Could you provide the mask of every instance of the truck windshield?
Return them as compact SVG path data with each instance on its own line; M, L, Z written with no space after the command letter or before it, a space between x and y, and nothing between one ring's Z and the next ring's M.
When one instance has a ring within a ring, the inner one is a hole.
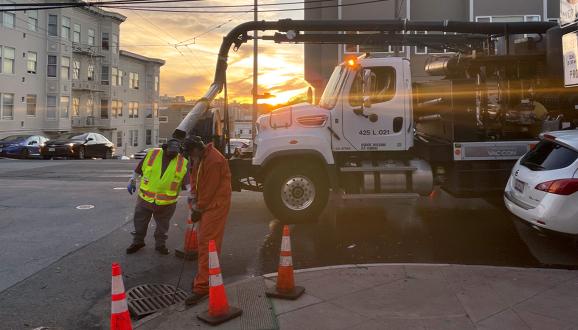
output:
M322 95L320 99L319 106L329 110L333 108L336 104L338 100L342 87L348 75L348 69L344 66L340 65L335 68Z

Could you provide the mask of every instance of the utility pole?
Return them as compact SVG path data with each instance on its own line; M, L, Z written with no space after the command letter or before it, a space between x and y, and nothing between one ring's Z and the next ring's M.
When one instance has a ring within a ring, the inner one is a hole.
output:
M253 100L252 111L252 130L251 128L252 140L254 141L256 134L256 122L258 114L258 106L257 102L258 98L258 32L256 29L254 32L253 47L253 83L252 96ZM256 22L258 19L258 0L254 0L254 21Z

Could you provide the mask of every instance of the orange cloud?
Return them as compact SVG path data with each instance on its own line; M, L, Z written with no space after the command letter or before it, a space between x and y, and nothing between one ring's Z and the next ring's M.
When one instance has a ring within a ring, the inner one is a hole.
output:
M218 49L225 34L235 26L253 18L252 12L244 14L212 14L139 12L127 10L117 10L128 18L121 26L121 48L151 57L163 58L167 63L161 68L161 94L182 95L192 99L198 98L205 93L213 79ZM277 97L263 102L274 104L282 103L294 96L306 91L307 85L303 79L303 45L277 45L270 41L259 41L259 93L269 92ZM253 65L252 50L252 43L248 41L238 52L229 54L229 62L228 77L230 98L249 103L251 99ZM259 19L272 20L287 18L302 19L303 12L261 13ZM240 4L233 0L212 1L211 4Z

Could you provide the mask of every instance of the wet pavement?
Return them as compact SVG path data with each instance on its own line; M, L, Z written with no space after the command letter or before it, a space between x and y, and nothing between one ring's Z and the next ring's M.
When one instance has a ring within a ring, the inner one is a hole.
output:
M0 274L4 273L5 285L0 287L0 321L9 328L32 328L42 326L58 326L66 328L100 329L107 322L110 288L110 262L120 261L126 273L125 284L127 288L146 283L176 283L181 265L180 260L172 256L160 256L151 248L154 244L149 234L147 247L135 255L126 256L123 251L130 242L132 226L130 219L135 197L127 194L124 188L136 161L8 161L0 160L0 248ZM578 269L578 250L571 239L545 235L517 220L497 201L490 203L480 199L456 199L440 191L431 198L422 198L414 203L391 204L385 207L346 207L339 210L334 225L325 214L320 223L291 226L294 264L296 269L345 264L389 263L414 263L453 264ZM233 194L233 204L226 230L221 263L226 283L277 271L282 225L270 216L259 193L243 192ZM186 212L182 199L169 234L168 245L171 249L182 245ZM190 261L186 266L181 288L188 291L195 267ZM71 211L79 204L93 204L94 210Z

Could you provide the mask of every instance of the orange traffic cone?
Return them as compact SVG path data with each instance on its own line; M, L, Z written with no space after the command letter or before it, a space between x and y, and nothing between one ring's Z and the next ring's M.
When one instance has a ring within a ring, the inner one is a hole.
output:
M239 316L242 314L242 310L235 307L229 306L223 282L216 247L215 240L209 240L209 280L210 284L209 299L209 309L197 316L199 319L212 325L217 325Z
M198 246L197 227L197 223L193 223L189 216L187 222L184 240L184 249L175 249L175 256L180 258L184 258L187 260L193 260L197 258L198 254Z
M286 224L283 229L283 233L280 256L280 260L278 268L278 273L276 286L267 290L265 294L269 297L294 300L300 297L306 289L300 286L295 286L292 259L289 228Z
M130 315L128 309L124 286L122 278L121 268L118 263L112 263L112 268L111 312L111 317L110 330L132 330Z

